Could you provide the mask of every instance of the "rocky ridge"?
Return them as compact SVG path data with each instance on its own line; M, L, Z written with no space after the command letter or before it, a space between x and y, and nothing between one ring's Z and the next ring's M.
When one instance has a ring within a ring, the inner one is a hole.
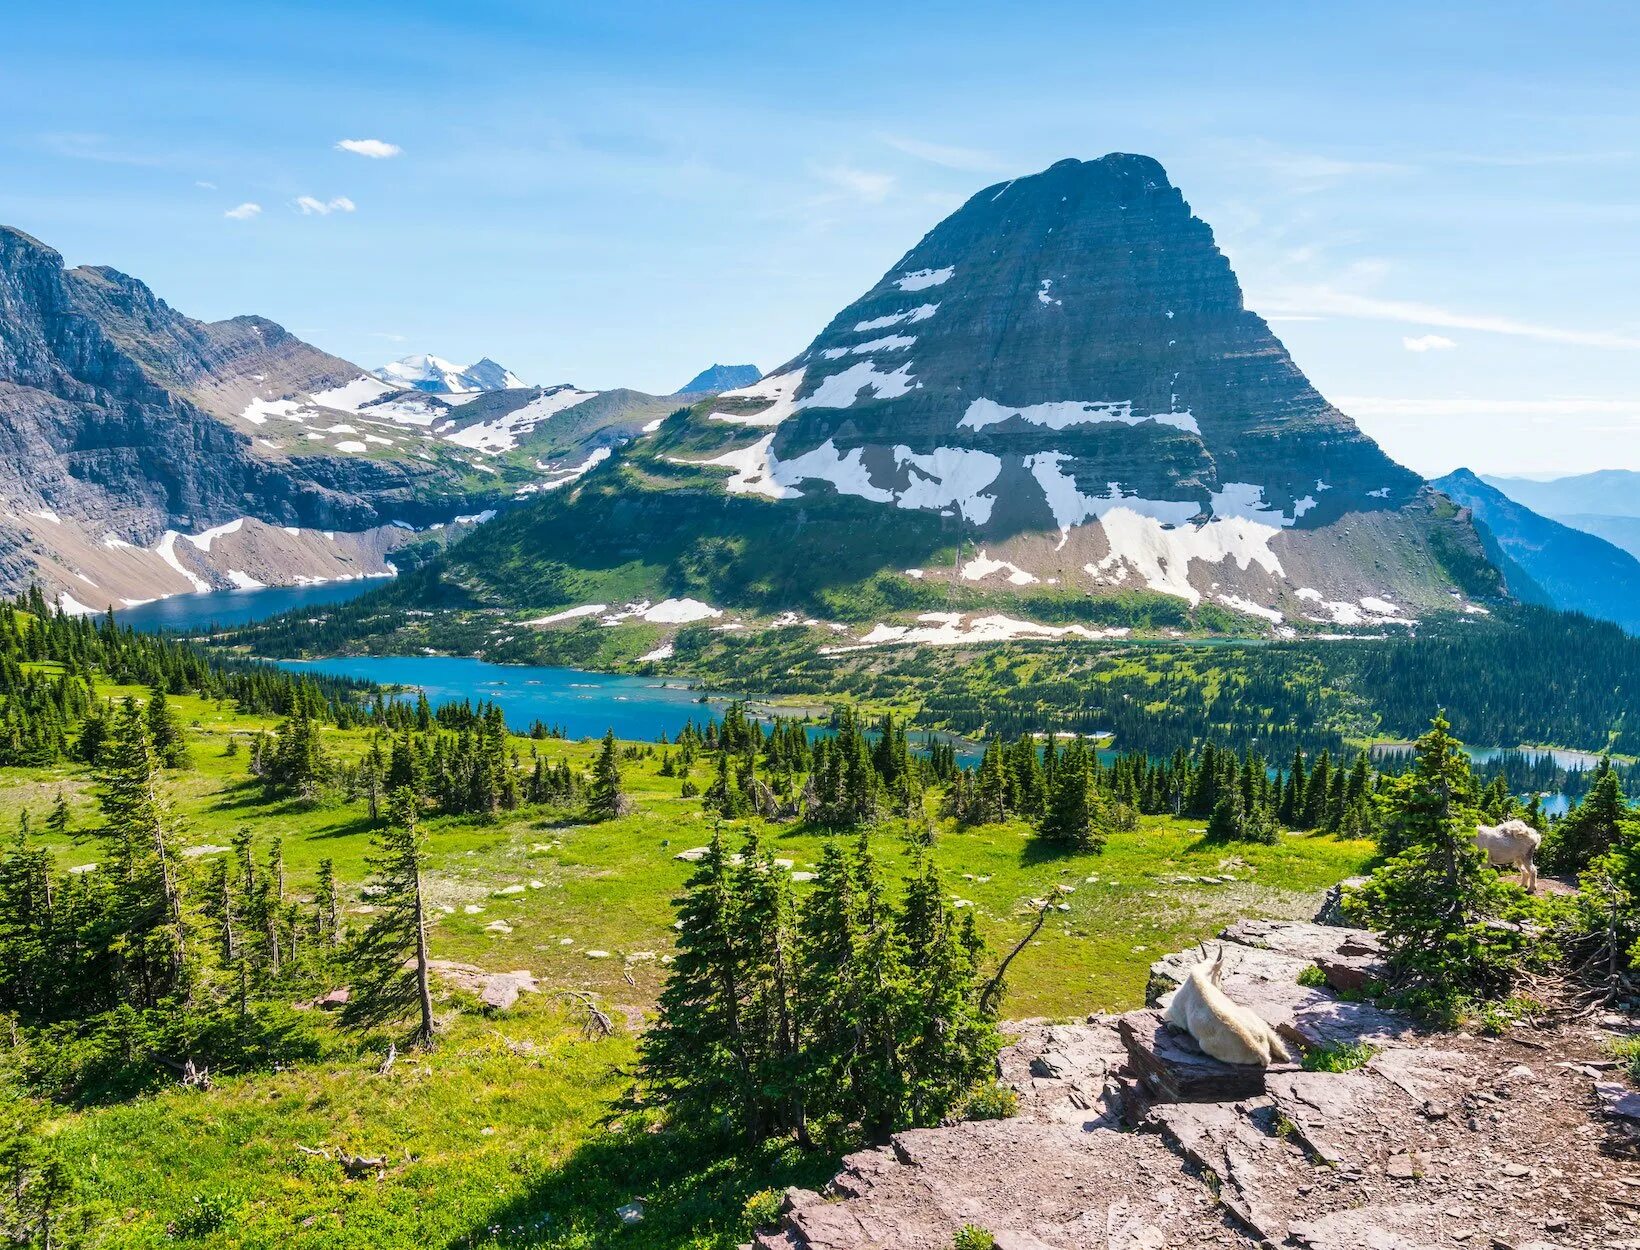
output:
M0 593L39 582L70 610L96 610L196 590L392 575L391 552L410 543L442 542L508 501L573 481L672 407L672 402L625 391L599 395L570 387L528 388L494 362L481 362L461 375L476 389L446 396L390 386L257 316L205 323L178 313L137 279L102 266L66 268L59 253L20 231L0 227Z
M1000 1250L1160 1250L1164 1247L1292 1247L1296 1250L1421 1250L1424 1246L1515 1250L1640 1245L1640 1180L1633 1154L1640 1099L1612 1081L1599 1028L1582 1026L1499 1038L1419 1033L1407 1020L1297 979L1307 969L1320 968L1331 986L1354 986L1376 966L1377 941L1367 932L1317 924L1242 921L1202 947L1162 959L1152 968L1151 1008L1074 1024L1024 1021L1001 1057L1001 1078L1021 1100L1017 1116L896 1134L888 1145L849 1156L825 1193L789 1190L779 1226L758 1233L756 1250L947 1250L964 1224L988 1229ZM1220 1064L1162 1023L1159 1009L1190 966L1226 954L1225 989L1277 1027L1300 1051L1359 1042L1375 1048L1368 1062L1345 1072L1306 1071L1296 1063L1264 1070Z

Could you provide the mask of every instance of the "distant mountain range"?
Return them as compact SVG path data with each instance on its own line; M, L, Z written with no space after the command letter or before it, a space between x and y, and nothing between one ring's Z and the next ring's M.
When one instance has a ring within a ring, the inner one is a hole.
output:
M509 370L487 357L471 365L458 365L431 354L414 354L372 371L373 375L389 385L437 394L458 394L527 388L526 384Z
M763 376L761 372L754 364L731 365L714 364L698 374L676 392L678 396L721 392L754 384Z
M1518 502L1574 528L1594 534L1640 558L1640 473L1626 470L1604 470L1546 480L1479 474L1482 480Z
M689 593L718 607L835 613L844 604L899 603L904 611L996 602L1061 622L1109 618L1146 602L1178 622L1278 631L1378 628L1477 605L1504 588L1470 519L1392 459L1311 386L1266 323L1246 308L1231 266L1155 160L1115 153L1095 161L1063 161L1040 173L985 188L933 230L787 364L662 423L579 486L509 515L450 553L439 574L478 603L549 608ZM969 620L903 627L963 637Z
M1640 633L1640 561L1631 553L1597 536L1540 514L1465 468L1432 483L1454 501L1472 510L1497 544L1496 559L1504 568L1511 590L1519 598L1616 622L1631 633ZM1564 494L1550 491L1541 496L1550 499L1565 498Z
M65 268L60 254L21 231L0 226L0 591L11 592L37 581L72 609L95 610L195 590L390 575L394 552L410 544L434 547L510 502L571 483L676 408L676 400L620 390L599 394L567 386L534 389L491 360L460 367L434 357L411 357L385 370L390 382L304 342L267 319L249 316L206 324L176 312L139 280L103 266Z

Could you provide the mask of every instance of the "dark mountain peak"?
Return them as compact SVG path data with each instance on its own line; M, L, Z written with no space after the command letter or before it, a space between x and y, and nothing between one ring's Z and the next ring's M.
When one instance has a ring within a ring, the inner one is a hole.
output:
M715 363L698 374L673 394L679 395L717 393L752 385L761 379L763 373L754 365L749 364L727 365Z
M933 229L858 300L841 311L805 351L758 386L771 400L758 424L776 426L770 450L776 481L828 481L838 490L919 507L950 508L989 530L1070 529L1121 507L1173 525L1239 516L1283 528L1323 526L1351 511L1392 511L1413 502L1422 480L1393 461L1317 393L1261 318L1246 310L1238 281L1211 234L1153 158L1117 152L1091 161L1062 160L1045 171L987 187Z

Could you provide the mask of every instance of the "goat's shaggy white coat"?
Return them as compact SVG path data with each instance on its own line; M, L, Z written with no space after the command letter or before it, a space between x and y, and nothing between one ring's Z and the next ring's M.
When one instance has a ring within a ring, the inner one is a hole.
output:
M1475 842L1478 848L1486 853L1489 864L1495 867L1514 867L1519 869L1523 884L1529 893L1535 893L1538 875L1534 857L1542 842L1541 834L1521 819L1510 819L1496 826L1477 825Z
M1166 1022L1188 1032L1206 1054L1227 1063L1267 1067L1274 1061L1285 1062L1291 1059L1287 1048L1271 1026L1251 1010L1233 1001L1220 987L1224 958L1223 951L1211 965L1204 963L1196 965L1175 993L1165 1015Z

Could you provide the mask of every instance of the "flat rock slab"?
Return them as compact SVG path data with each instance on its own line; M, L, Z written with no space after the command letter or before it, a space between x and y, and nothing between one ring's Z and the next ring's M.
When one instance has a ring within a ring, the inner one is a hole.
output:
M1361 1162L1366 1155L1357 1135L1364 1126L1383 1123L1389 1095L1400 1095L1386 1083L1363 1072L1328 1073L1299 1071L1270 1074L1266 1082L1267 1093L1275 1108L1316 1159L1332 1167Z
M1010 1119L899 1133L890 1146L850 1156L834 1187L840 1198L793 1190L779 1229L760 1232L753 1245L764 1250L949 1250L957 1230L970 1222L994 1234L999 1250L1158 1250L1175 1247L1246 1247L1245 1238L1225 1225L1212 1194L1180 1174L1178 1160L1158 1137L1099 1129L1086 1132Z
M1127 1052L1129 1071L1141 1082L1152 1099L1161 1102L1223 1102L1256 1096L1264 1092L1266 1070L1257 1066L1227 1064L1204 1053L1192 1037L1169 1026L1160 1012L1149 1010L1130 1013L1119 1018L1118 1030Z
M1368 930L1348 928L1298 921L1278 921L1242 919L1225 928L1218 936L1224 941L1276 952L1309 961L1339 954L1347 949L1361 953L1382 956L1383 952L1378 938Z

